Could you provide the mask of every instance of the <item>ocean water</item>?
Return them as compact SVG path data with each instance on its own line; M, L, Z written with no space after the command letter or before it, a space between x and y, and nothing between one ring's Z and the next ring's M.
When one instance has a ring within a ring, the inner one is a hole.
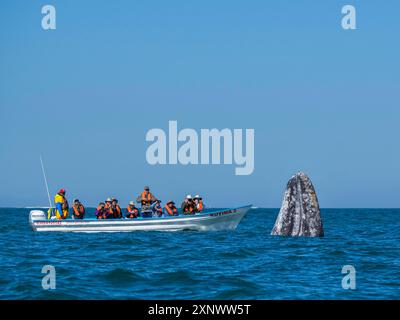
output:
M82 234L76 233L36 233L31 231L28 221L29 209L0 209L0 299L7 299L327 299L400 299L400 209L333 209L321 210L325 229L325 239L271 237L270 233L279 209L258 209L250 211L236 231L210 232L154 232ZM43 265L53 265L56 269L56 290L47 291L42 289ZM356 268L356 290L346 290L342 289L342 268L347 264Z

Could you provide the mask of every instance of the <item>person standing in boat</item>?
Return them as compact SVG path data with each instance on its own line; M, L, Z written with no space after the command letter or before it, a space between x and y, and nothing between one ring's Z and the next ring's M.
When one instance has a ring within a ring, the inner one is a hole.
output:
M73 204L73 208L72 206L73 212L73 219L83 219L85 214L85 208L81 202L80 203L79 199L74 199Z
M126 210L127 211L126 218L131 219L138 218L139 216L139 212L138 208L136 208L134 201L130 201L130 202Z
M144 190L139 196L137 199L137 203L141 203L141 210L142 212L147 211L151 211L151 206L156 200L156 199L152 193L151 194L150 189L147 185L146 187L145 185Z
M174 201L169 201L164 208L167 215L170 216L179 216L178 211L175 205Z
M55 207L55 215L57 219L62 220L66 219L68 217L69 213L69 205L67 200L65 196L66 192L65 189L60 189L58 193L56 195L54 199Z
M187 215L190 214L194 214L195 208L192 196L191 195L187 195L184 201L181 206L181 207L183 214Z

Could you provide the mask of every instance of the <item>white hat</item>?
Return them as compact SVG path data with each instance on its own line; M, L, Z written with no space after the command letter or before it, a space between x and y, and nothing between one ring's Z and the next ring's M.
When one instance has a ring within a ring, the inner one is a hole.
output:
M196 199L200 199L201 198L200 195L197 195L193 198Z
M190 194L186 196L186 199L192 199L192 196Z

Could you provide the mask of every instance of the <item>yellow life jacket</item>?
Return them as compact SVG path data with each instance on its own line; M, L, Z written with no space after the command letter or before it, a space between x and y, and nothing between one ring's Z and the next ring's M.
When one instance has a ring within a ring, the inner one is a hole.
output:
M68 217L69 213L69 208L68 203L64 196L59 194L57 194L54 199L54 201L56 206L55 210L55 214L57 219L65 219ZM61 203L62 209L62 211L61 214L57 208L57 204L60 203Z

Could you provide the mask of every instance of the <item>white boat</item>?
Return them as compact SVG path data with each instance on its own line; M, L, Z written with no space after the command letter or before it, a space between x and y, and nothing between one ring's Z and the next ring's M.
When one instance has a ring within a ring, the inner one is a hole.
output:
M29 219L31 227L34 231L45 232L120 232L143 231L175 231L188 230L205 231L232 230L236 229L241 220L251 208L251 205L243 207L210 211L194 215L181 215L172 217L150 218L122 219L99 220L95 219L91 219L75 220L71 219L61 220L50 220L46 219L46 213L40 210L34 210L30 211Z

